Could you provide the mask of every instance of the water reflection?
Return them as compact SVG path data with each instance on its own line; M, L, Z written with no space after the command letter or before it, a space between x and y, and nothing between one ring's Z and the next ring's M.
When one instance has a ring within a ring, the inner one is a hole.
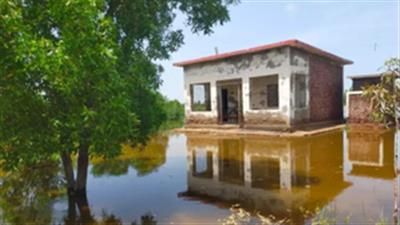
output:
M304 215L305 211L313 212L318 208L322 208L326 206L346 189L353 185L350 176L362 176L374 178L391 179L395 177L394 171L393 132L380 133L351 129L348 133L336 132L308 138L296 139L268 138L240 138L214 137L198 135L187 135L188 157L187 191L178 194L186 199L195 200L221 207L228 207L234 204L239 204L250 212L260 212L263 216L273 215L278 219L287 219L296 224L301 224L307 221Z
M80 225L84 224L87 225L122 225L127 223L113 214L109 214L104 210L100 218L97 218L92 214L90 206L86 195L82 195L80 196L68 196L68 214L64 218L64 225ZM157 221L152 214L146 214L140 217L140 222L133 221L128 224L135 225L156 225Z
M392 132L380 132L372 130L358 129L353 128L352 130L344 133L346 142L344 148L344 171L346 178L350 180L352 176L366 177L370 177L384 179L392 179L395 177L394 146L394 136Z
M76 225L80 224L95 225L118 225L127 224L123 220L113 214L107 213L107 209L102 209L101 215L93 214L87 195L72 196L66 193L63 171L60 164L56 161L45 162L33 167L26 167L19 171L5 172L1 171L0 178L0 224L55 224ZM139 177L144 176L156 171L161 166L166 162L166 150L168 142L168 136L160 135L152 138L145 147L141 147L133 148L127 145L123 147L122 154L115 158L109 159L95 158L91 160L91 173L94 177L109 176L120 176L128 173L130 167L134 169ZM153 225L157 224L156 219L150 214L146 214L141 216L139 221L129 221L129 224L136 225ZM65 214L60 218L55 218L58 213L54 208L57 203L65 204Z
M169 223L217 223L218 219L225 218L231 205L238 203L250 212L259 212L264 216L273 215L278 219L290 219L293 224L309 224L315 208L337 207L339 217L351 215L351 222L362 224L376 222L383 211L386 218L391 217L395 200L394 195L397 191L392 185L396 182L393 132L382 132L351 129L347 131L340 131L307 138L289 139L257 137L235 137L187 134L183 135L157 136L142 150L124 147L123 154L113 160L93 159L91 163L91 173L88 180L88 196L75 197L65 194L62 171L57 163L49 162L14 173L0 174L0 224L63 224L67 225L84 224L102 225L109 224L144 224L149 225ZM306 210L313 212L309 216L303 216Z
M168 142L168 136L164 135L158 135L150 139L146 145L142 148L134 148L128 145L124 145L121 154L115 158L106 160L101 158L95 158L91 160L92 167L91 168L91 173L95 176L118 176L123 175L127 173L130 167L136 170L137 174L140 176L144 176L153 172L157 170L161 166L165 163L166 159L166 149Z
M36 166L20 170L22 171L8 173L2 172L1 176L0 201L0 212L1 224L26 224L30 223L45 224L50 224L52 220L52 215L53 213L52 206L55 201L56 197L64 195L64 185L62 181L62 176L58 163L54 162L46 162Z
M62 171L57 162L45 162L37 166L23 169L18 171L7 173L2 172L1 177L0 200L0 224L13 224L17 225L24 224L38 224L42 225L51 224L79 225L83 224L90 225L121 225L126 223L116 216L108 213L104 210L102 215L93 215L86 195L72 196L68 196L65 192L65 187L63 181L63 176L60 171ZM61 221L54 221L54 206L60 198L67 199L68 205L67 213ZM131 221L131 225L156 225L157 221L152 214L144 214L139 221Z

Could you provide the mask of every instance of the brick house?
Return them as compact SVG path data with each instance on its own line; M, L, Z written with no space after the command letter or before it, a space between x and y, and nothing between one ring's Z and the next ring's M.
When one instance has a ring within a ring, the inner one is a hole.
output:
M352 86L351 91L348 91L346 95L347 108L348 116L347 121L350 123L370 123L374 122L370 118L371 109L370 102L366 99L362 97L362 88L371 85L375 85L380 83L382 74L366 74L362 75L354 75L347 77L352 80Z
M342 121L343 117L342 97L343 85L343 66L352 62L297 40L290 40L221 54L175 63L174 66L183 67L184 73L186 127L221 127L221 125L231 124L245 128L289 130L306 125Z
M371 119L370 115L372 112L372 103L367 99L362 96L363 91L363 87L366 87L370 85L375 85L382 82L385 76L391 76L395 74L393 74L387 72L383 73L379 73L359 75L354 75L347 77L352 80L352 86L351 90L347 92L347 110L348 114L347 123L361 123L363 124L368 123L377 123ZM400 79L396 77L395 83L387 83L385 89L393 92L394 85L398 85L400 88Z

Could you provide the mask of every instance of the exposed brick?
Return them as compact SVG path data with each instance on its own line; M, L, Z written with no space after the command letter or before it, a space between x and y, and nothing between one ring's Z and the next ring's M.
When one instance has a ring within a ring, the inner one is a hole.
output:
M370 123L369 115L371 111L370 108L370 104L367 99L363 98L360 94L351 94L350 96L349 94L349 99L348 106L349 104L348 111L349 109L348 116L348 122L351 123Z
M343 70L342 66L337 64L330 60L313 55L310 55L309 81L310 107L310 120L314 122L336 120L343 120L343 102L342 98L343 88Z

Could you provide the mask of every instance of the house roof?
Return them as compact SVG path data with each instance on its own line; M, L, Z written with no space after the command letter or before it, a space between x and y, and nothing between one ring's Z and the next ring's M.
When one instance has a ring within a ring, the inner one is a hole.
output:
M386 71L387 72L379 73L364 74L352 75L348 76L349 79L362 79L375 78L379 78L383 76L395 75L394 74L394 72Z
M214 61L229 58L236 56L245 55L264 51L276 48L285 47L287 46L296 48L301 49L307 52L328 58L343 65L354 63L352 61L342 58L331 53L325 51L313 46L295 39L291 39L293 40L288 40L270 44L264 45L259 46L251 48L234 51L203 57L184 61L173 63L174 66L182 67L195 64Z
M350 79L358 79L373 78L378 78L382 76L382 74L380 73L373 73L371 74L365 74L351 75L347 77Z

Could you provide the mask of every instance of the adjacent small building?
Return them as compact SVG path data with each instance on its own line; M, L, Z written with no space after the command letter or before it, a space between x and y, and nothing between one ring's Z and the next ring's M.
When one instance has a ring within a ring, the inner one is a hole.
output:
M343 66L353 62L305 43L298 40L289 40L276 43L220 54L200 58L176 63L174 65L184 68L184 79L186 127L218 127L228 124L236 125L244 128L288 130L307 125L339 122L343 121Z
M396 75L387 71L383 73L379 73L359 75L354 75L347 77L352 80L352 86L351 90L347 92L347 107L348 117L347 119L348 123L369 124L375 123L375 125L379 124L371 117L374 102L367 98L363 97L363 89L371 85L375 85L380 84L385 80L384 88L388 91L392 93L400 87L400 79L397 77L393 77ZM400 120L400 114L396 117ZM388 116L389 120L392 119Z
M382 74L372 74L354 75L347 77L352 80L352 85L351 90L347 92L346 97L348 117L347 119L348 123L371 123L373 122L370 117L370 113L372 112L371 103L367 99L362 96L363 88L371 85L375 85L380 83Z

